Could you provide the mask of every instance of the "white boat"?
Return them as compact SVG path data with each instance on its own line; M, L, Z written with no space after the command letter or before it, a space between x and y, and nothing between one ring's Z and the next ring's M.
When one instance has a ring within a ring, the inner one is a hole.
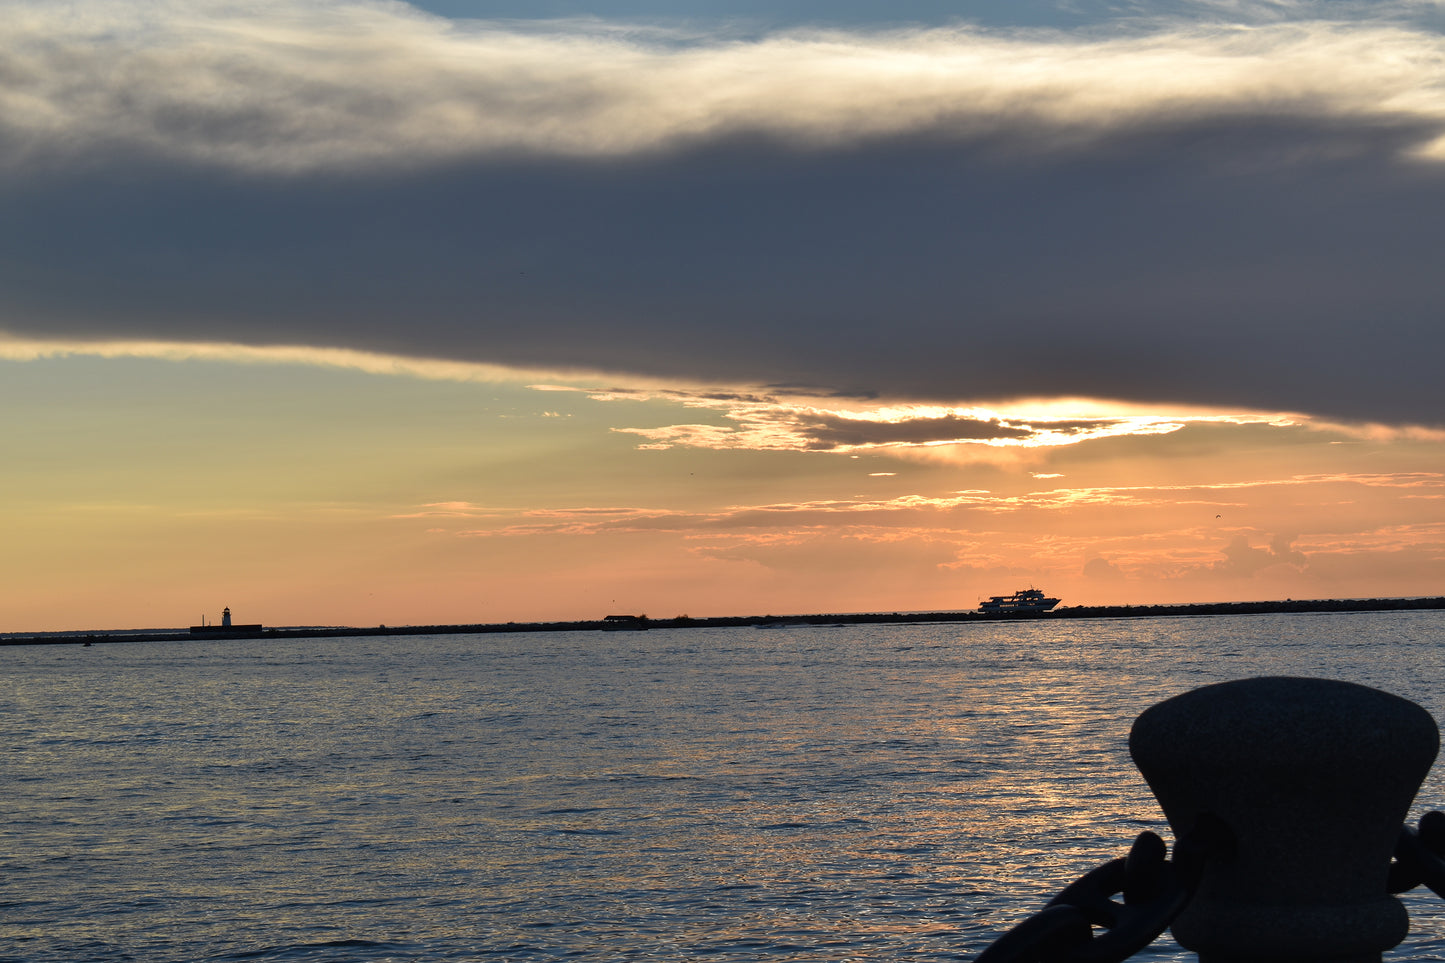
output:
M1059 603L1059 599L1046 597L1042 590L1030 589L1016 591L1012 596L995 596L982 603L979 608L980 612L1000 614L1048 611Z

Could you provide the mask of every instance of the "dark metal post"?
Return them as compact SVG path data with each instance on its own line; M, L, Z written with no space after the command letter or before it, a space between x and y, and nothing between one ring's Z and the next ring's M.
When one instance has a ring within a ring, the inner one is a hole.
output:
M1407 935L1409 922L1403 906L1385 890L1391 857L1410 806L1439 749L1438 729L1428 712L1410 701L1364 686L1331 680L1275 677L1243 680L1204 687L1162 702L1139 715L1130 736L1130 752L1166 814L1177 839L1188 833L1204 813L1220 818L1235 837L1232 851L1210 858L1195 897L1173 923L1172 931L1179 944L1198 953L1202 963L1262 963L1266 961L1374 963Z

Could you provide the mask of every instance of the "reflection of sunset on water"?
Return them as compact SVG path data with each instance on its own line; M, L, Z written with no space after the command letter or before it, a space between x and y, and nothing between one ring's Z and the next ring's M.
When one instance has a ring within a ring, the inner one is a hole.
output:
M957 624L793 626L286 640L16 646L3 649L13 690L8 715L18 733L12 761L29 789L15 798L8 840L28 895L9 906L0 934L47 960L84 941L95 959L222 957L316 951L317 940L343 941L354 960L463 959L485 952L510 958L814 960L936 963L969 957L1087 870L1123 854L1142 828L1172 835L1126 749L1132 720L1152 703L1211 682L1266 673L1345 678L1398 693L1441 715L1440 612L1432 611ZM1400 958L1425 959L1445 928L1433 894L1409 894L1414 935ZM1437 773L1420 790L1421 806L1439 807L1445 786ZM1162 939L1140 961L1184 961L1178 947Z

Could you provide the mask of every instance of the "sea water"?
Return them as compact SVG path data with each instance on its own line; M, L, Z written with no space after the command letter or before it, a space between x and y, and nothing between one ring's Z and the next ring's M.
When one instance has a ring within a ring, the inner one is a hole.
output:
M0 647L0 961L786 960L924 961L968 959L1084 871L1121 854L1143 828L1170 837L1167 825L1126 753L1131 721L1150 704L1201 685L1250 676L1288 674L1347 679L1395 692L1445 718L1445 613L1406 612L964 624L878 625ZM1412 936L1386 960L1445 959L1445 901L1422 889L1407 895ZM1445 805L1439 768L1423 787L1413 814ZM1138 959L1193 959L1165 936Z

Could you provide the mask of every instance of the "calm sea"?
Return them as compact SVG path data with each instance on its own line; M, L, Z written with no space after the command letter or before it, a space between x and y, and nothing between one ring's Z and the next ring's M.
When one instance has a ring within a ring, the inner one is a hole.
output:
M923 961L967 959L1084 870L1123 853L1141 828L1170 832L1126 752L1132 719L1152 703L1203 684L1264 674L1344 678L1399 693L1445 718L1445 612L1414 612L898 626L870 626L49 646L0 648L0 807L0 961L800 960ZM1413 935L1386 960L1445 959L1445 902L1422 890L1408 896ZM1445 788L1436 769L1415 809L1445 808ZM1138 959L1192 960L1166 937Z

